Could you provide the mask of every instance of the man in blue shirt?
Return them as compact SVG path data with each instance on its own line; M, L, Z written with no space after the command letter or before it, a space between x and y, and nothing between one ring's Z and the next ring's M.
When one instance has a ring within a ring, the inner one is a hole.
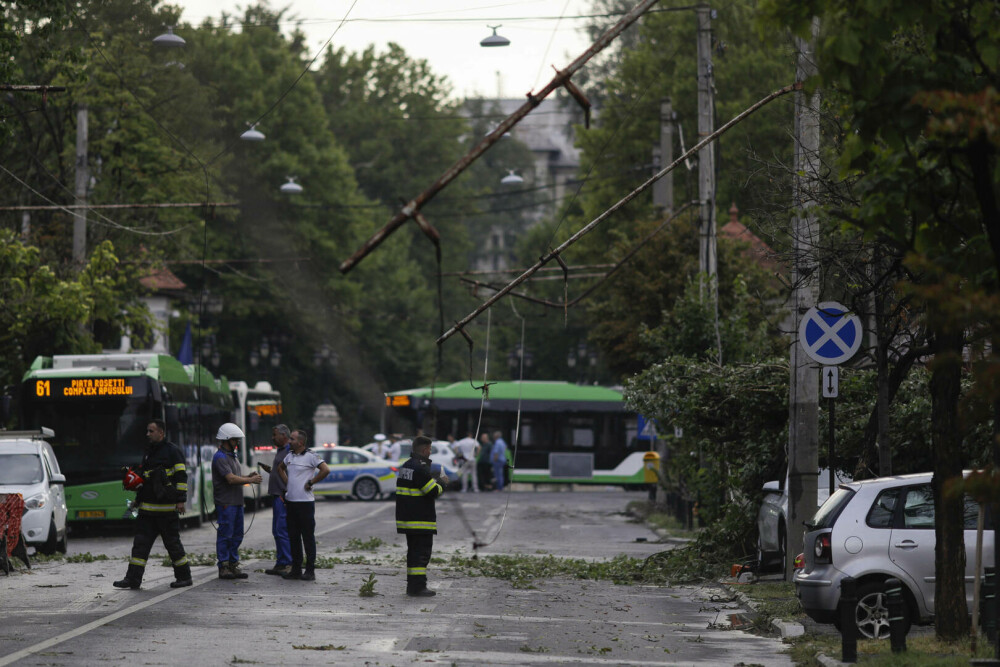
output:
M244 477L236 452L244 435L241 429L233 423L225 423L220 427L216 437L219 442L219 449L213 458L212 467L213 491L218 521L217 536L217 554L220 579L245 579L249 576L239 569L239 555L238 551L244 536L244 513L243 484L259 484L263 479L256 471Z
M507 463L506 454L507 450L507 446L502 437L502 433L498 430L493 433L494 441L491 453L491 461L493 468L496 491L502 491L504 487L504 476Z
M286 490L286 484L277 471L278 466L282 463L290 450L289 442L291 434L287 425L279 424L272 429L272 442L276 451L271 467L262 466L269 473L268 492L272 500L272 532L276 547L276 565L265 570L265 574L272 575L284 575L291 571L291 558L290 543L287 525L287 510L284 497Z

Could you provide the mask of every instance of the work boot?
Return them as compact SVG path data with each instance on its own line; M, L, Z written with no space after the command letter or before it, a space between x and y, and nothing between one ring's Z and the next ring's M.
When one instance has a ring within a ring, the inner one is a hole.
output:
M313 568L306 568L302 574L301 579L305 581L315 581L315 576Z
M291 565L275 565L274 567L265 570L265 574L270 575L276 575L280 576L285 574L291 571Z
M129 563L125 576L120 580L113 582L113 586L117 588L130 589L139 589L144 573L144 567L133 563Z
M219 564L219 579L223 579L230 580L238 578L233 572L228 562Z
M407 589L407 596L414 597L432 597L436 595L436 591L426 588L419 589Z
M185 587L192 586L193 582L190 578L186 579L179 579L172 582L168 585L172 588L180 588Z
M298 580L302 579L302 574L301 570L290 568L289 572L281 575L283 579L288 580Z
M230 570L234 576L235 579L248 579L248 574L242 571L239 566L239 563L231 561L229 563Z

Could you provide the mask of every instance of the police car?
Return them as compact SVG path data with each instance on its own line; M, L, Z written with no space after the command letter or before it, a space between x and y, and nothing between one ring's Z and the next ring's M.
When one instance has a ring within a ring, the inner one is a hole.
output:
M331 473L313 488L315 496L352 496L360 500L370 501L380 497L387 498L396 491L396 474L399 468L396 463L377 457L371 453L359 448L333 445L310 448L328 464Z

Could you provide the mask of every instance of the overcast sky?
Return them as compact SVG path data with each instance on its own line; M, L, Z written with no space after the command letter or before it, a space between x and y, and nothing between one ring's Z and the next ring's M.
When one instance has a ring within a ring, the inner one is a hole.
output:
M397 42L413 58L427 60L435 73L449 77L455 97L487 96L522 97L528 92L542 88L554 74L551 65L563 68L584 51L590 44L583 29L588 20L573 17L592 13L590 0L373 0L275 0L270 3L273 8L290 7L285 16L297 18L307 36L311 56L332 36L331 45L358 52L373 43L381 51L388 42ZM238 18L249 2L242 0L167 0L182 7L184 22L198 25L206 18L218 18L223 11ZM506 47L483 48L479 41L492 33L486 25L502 25L497 32L512 42ZM281 29L287 35L294 27L292 21Z

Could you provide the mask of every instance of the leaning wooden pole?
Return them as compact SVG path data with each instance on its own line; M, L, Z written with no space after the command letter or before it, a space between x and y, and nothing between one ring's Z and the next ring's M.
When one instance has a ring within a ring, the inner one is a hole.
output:
M643 0L639 4L599 38L592 46L563 70L558 72L547 85L536 94L529 93L526 102L502 122L463 157L454 164L434 183L402 207L384 227L377 232L347 259L340 264L339 269L343 274L347 273L409 219L417 214L427 203L465 170L507 132L555 90L564 86L571 87L570 77L592 58L607 46L659 0Z

